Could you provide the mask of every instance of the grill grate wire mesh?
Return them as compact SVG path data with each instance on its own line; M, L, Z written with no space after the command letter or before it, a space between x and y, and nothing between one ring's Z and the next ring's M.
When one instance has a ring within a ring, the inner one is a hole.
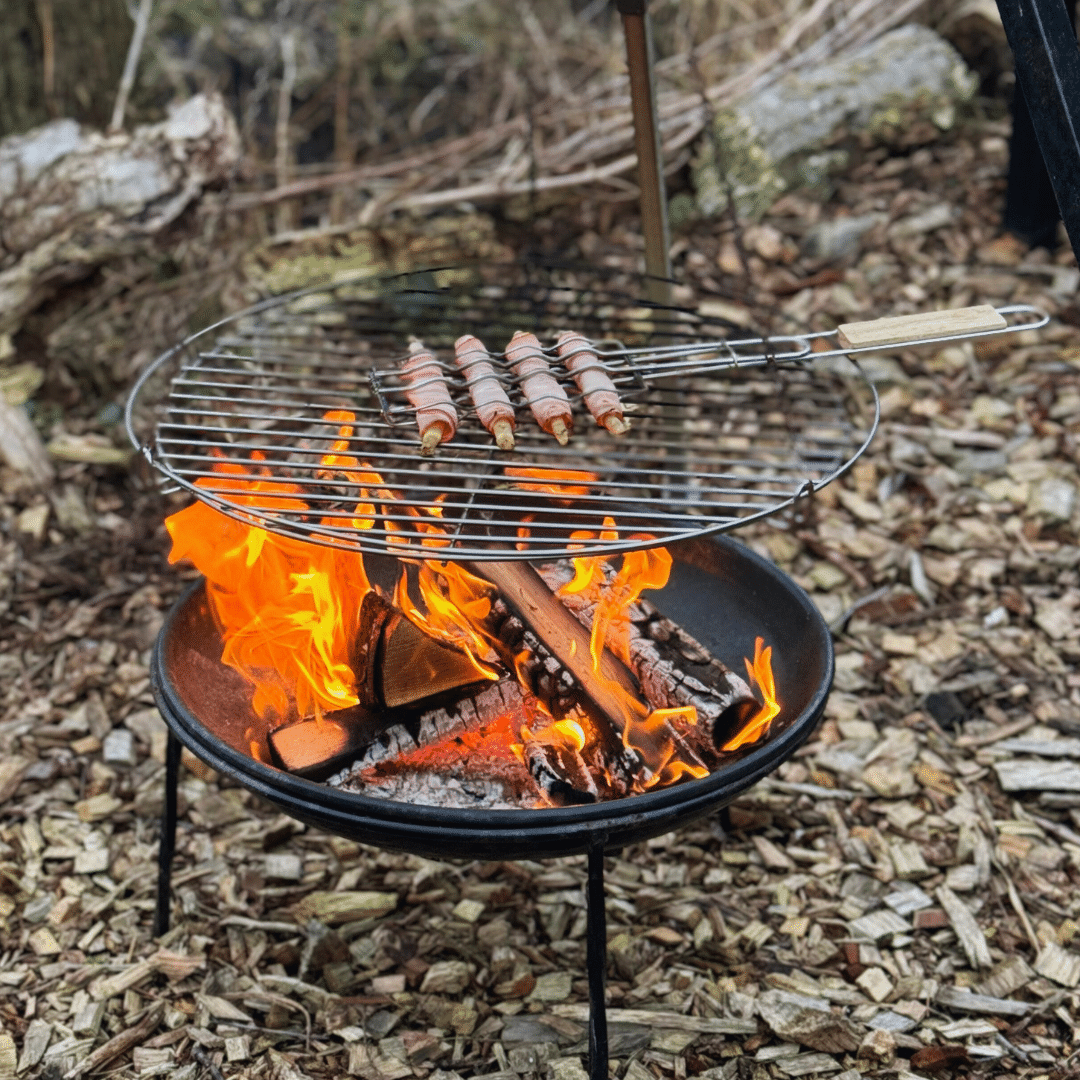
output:
M729 529L792 505L844 472L867 447L878 423L877 392L827 334L750 338L692 306L661 307L639 300L640 280L613 272L515 264L451 269L353 281L272 299L183 341L148 367L129 397L127 419L130 438L166 480L234 517L287 536L370 553L477 560L607 554ZM549 347L560 330L573 329L591 338L624 403L632 429L617 437L596 426L559 361L551 365L570 395L576 424L569 446L561 447L535 423L500 352L515 330L533 331ZM413 335L437 354L459 411L458 432L430 458L421 457L414 417L396 371ZM517 448L501 453L475 416L463 378L453 363L453 341L466 332L484 341L517 409Z

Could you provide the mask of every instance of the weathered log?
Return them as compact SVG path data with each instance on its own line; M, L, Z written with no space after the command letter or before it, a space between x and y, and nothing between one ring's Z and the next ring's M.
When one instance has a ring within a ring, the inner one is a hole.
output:
M219 95L196 94L161 123L137 128L131 133L104 135L82 129L74 120L56 120L30 132L0 141L0 233L4 238L0 266L0 333L15 333L25 316L63 285L83 278L107 260L130 252L173 221L209 186L225 181L239 163L241 147L237 125Z
M893 126L909 112L944 130L953 124L957 103L971 99L979 81L952 46L928 28L913 24L893 30L855 52L789 76L716 112L709 137L692 171L698 211L707 216L723 213L732 197L741 216L755 218L764 213L787 187L822 184L831 168L840 164L836 153L821 152L829 137L840 129L855 131Z

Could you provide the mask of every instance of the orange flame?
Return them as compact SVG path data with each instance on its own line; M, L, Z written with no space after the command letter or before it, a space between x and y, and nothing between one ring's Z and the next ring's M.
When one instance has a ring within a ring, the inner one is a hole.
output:
M569 718L557 721L536 732L524 727L519 732L524 743L531 740L555 746L566 746L580 752L585 748L587 741L585 731L578 721Z
M764 646L764 639L758 636L755 640L754 660L745 660L750 683L759 689L765 702L757 714L730 740L721 748L726 751L731 751L758 740L767 732L771 722L780 711L780 706L777 700L775 684L771 663L772 646Z
M224 641L222 661L247 677L255 686L251 705L260 716L285 719L290 711L290 693L300 716L357 705L356 681L349 659L352 637L363 596L371 589L361 555L279 536L257 526L245 525L199 502L165 519L173 543L169 562L189 559L206 578L208 597ZM236 463L219 462L214 466L215 476L198 479L197 486L227 492L230 503L293 511L308 509L296 484L264 479L263 455L255 450L251 472ZM333 451L321 460L327 469L356 462L336 456L347 436L343 426ZM362 482L382 483L377 474L368 473ZM329 415L334 420L353 417L345 413Z
M289 688L301 716L321 707L331 711L357 704L355 678L348 660L351 640L361 600L370 588L360 556L289 539L236 521L199 502L168 518L165 522L173 541L170 562L188 559L206 576L208 597L224 641L222 660L256 684L252 705L261 717L275 713L282 720L289 714Z
M209 601L224 640L222 659L254 683L252 705L260 716L285 720L293 709L322 723L322 714L358 703L350 656L360 605L371 588L360 553L286 538L226 516L200 502L166 519L173 542L170 562L188 559L206 576ZM686 749L682 733L698 719L692 707L652 710L637 697L605 677L601 662L605 648L630 665L630 612L644 590L665 587L673 561L664 547L624 553L617 573L603 556L574 557L574 578L559 590L561 594L581 594L595 605L590 645L594 673L618 695L623 741L645 764L637 785L645 789L708 773ZM422 603L413 602L406 565L394 591L394 603L424 631L465 651L481 678L498 679L500 661L528 686L530 654L510 656L489 625L495 587L455 563L428 558L411 563ZM356 417L348 410L330 410L323 418L337 429L329 451L321 457L317 478L330 483L343 479L356 487L354 507L338 517L322 517L323 526L370 529L376 522L376 499L409 517L409 524L384 520L388 532L420 532L423 546L438 549L453 542L444 529L440 502L418 507L405 503L370 466L349 453ZM305 512L302 487L273 479L259 452L252 452L249 466L221 461L199 484L236 506ZM762 737L779 711L771 665L771 649L759 638L747 672L765 702L752 720L722 748L732 751ZM586 471L511 467L505 470L519 488L573 498L587 493L596 476ZM547 723L530 709L539 730L521 729L521 737L584 750L597 735L589 721L566 718ZM607 516L600 532L573 532L572 544L619 540L616 522ZM530 537L526 517L517 532L520 541ZM630 539L653 541L647 534L633 534Z
M590 489L588 485L598 479L598 474L589 471L564 469L549 467L527 467L507 466L504 471L506 475L514 480L513 486L523 490L542 492L571 499L587 495Z
M404 566L395 590L394 602L410 620L430 634L463 650L482 678L496 680L500 675L488 665L498 660L491 650L490 637L481 630L490 612L492 585L452 563L426 560L419 565L418 584L426 609L426 614L418 609L409 595L407 571Z

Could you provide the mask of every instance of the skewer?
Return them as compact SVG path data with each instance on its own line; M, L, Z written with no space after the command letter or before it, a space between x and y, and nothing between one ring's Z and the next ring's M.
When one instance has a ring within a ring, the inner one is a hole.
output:
M573 331L563 331L558 338L557 351L581 392L586 405L598 424L614 435L620 435L629 430L630 424L624 419L623 406L613 382L601 365L598 356L592 349L587 339Z
M488 359L488 352L476 336L465 334L455 341L455 360L465 377L478 417L485 428L493 435L500 450L507 451L513 450L515 445L514 435L515 419L513 406Z
M541 428L556 438L561 447L568 444L573 422L569 401L565 391L552 374L537 337L533 334L517 330L506 350L506 358L521 381L522 392Z
M416 410L416 420L421 439L421 455L431 456L440 444L452 438L457 429L457 415L445 379L433 354L415 337L409 344L409 358L402 363L401 374L406 387L406 397Z

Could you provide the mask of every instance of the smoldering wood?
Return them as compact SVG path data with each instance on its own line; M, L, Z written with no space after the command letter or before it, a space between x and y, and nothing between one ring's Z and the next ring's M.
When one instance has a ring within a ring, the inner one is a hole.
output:
M495 597L487 622L509 667L513 666L530 690L547 708L557 720L583 706L584 700L573 677L546 648L543 643L505 603L501 598Z
M465 653L430 636L400 613L394 613L384 630L379 665L383 700L390 709L408 705L483 681L484 677Z
M24 135L12 136L0 142L0 233L5 238L0 263L0 333L15 333L25 316L61 287L85 277L105 261L133 252L177 218L207 188L225 182L238 166L241 152L239 130L220 95L196 93L163 122L139 127L132 132L106 135L85 129L71 119L55 120Z
M699 724L718 746L747 721L760 706L746 681L734 673L681 627L661 614L647 601L639 599L630 609L629 642L630 667L649 705L654 709L692 706L697 710ZM590 634L597 605L580 594L565 594L558 598ZM539 568L539 574L553 593L572 579L573 570L565 564L547 564ZM685 670L687 664L700 671L702 680Z
M598 789L596 783L580 753L572 747L554 745L531 738L523 746L526 767L539 788L555 805L569 805L596 802L598 795Z
M461 733L475 730L494 723L503 715L529 716L535 708L535 704L514 678L505 678L489 684L482 690L449 706L428 710L417 717L391 722L369 740L355 758L354 763L346 772L356 772ZM340 774L330 781L338 784L342 778Z
M268 732L267 740L275 764L294 774L313 780L323 779L352 760L369 746L378 729L379 721L374 715L355 715L360 710L350 710L348 717L310 718Z
M379 708L380 700L377 684L377 664L378 648L384 627L394 611L392 605L379 593L372 589L364 595L358 615L351 655L351 665L356 678L356 692L361 704L369 708Z

